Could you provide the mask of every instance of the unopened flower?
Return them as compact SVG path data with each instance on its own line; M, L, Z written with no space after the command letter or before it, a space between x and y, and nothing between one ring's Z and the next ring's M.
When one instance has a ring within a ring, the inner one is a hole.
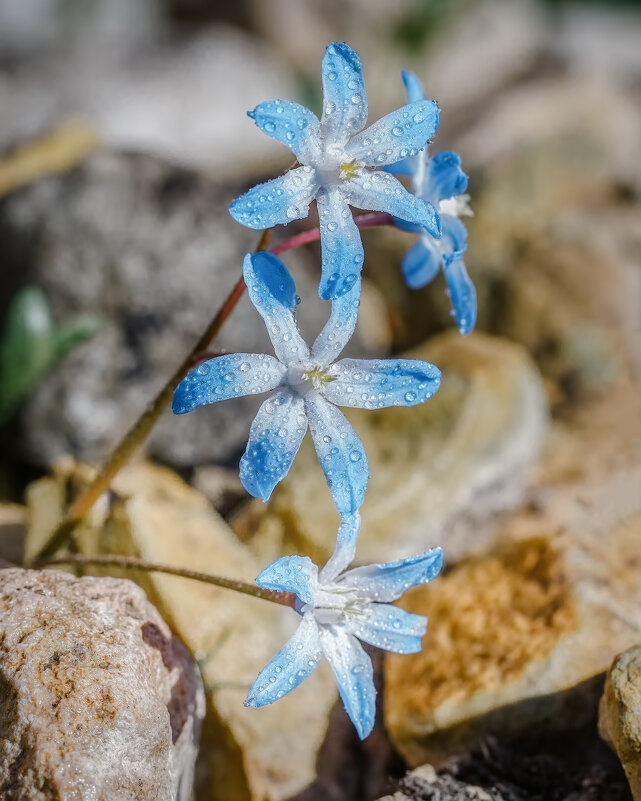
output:
M427 618L407 612L391 604L412 586L429 582L441 571L443 560L441 548L437 548L418 556L384 564L376 564L344 570L353 558L360 523L359 514L346 516L342 521L335 553L320 572L309 557L291 556L280 558L262 571L255 581L260 587L294 593L297 599L295 610L303 617L293 636L260 673L249 692L245 706L259 707L272 703L292 691L315 670L324 654L332 667L343 703L360 737L365 738L371 731L374 723L376 694L371 660L358 640L385 650L403 654L418 653L427 625Z
M407 284L414 289L426 286L442 268L448 286L454 316L461 333L468 334L475 325L477 309L475 289L467 273L463 260L466 245L467 231L460 218L472 215L469 205L469 195L465 194L467 187L467 176L461 169L459 155L450 151L441 151L430 157L426 147L424 152L407 158L386 168L393 173L409 176L412 182L414 193L430 203L437 209L441 220L442 236L436 239L428 232L410 224L401 218L397 218L398 227L421 234L419 239L404 256L403 271ZM403 78L410 102L417 102L424 97L423 89L415 75L403 71Z
M250 298L265 322L276 355L237 353L211 359L190 372L177 388L173 400L173 411L181 415L203 405L245 395L274 391L260 408L251 427L247 448L240 462L240 477L246 489L256 497L268 500L275 486L287 474L309 425L317 454L339 514L354 513L361 505L369 475L369 467L362 444L349 423L337 406L377 409L390 406L411 406L424 402L436 392L440 383L440 371L428 362L404 359L374 360L336 359L352 335L356 323L360 294L360 280L344 295L332 302L331 316L310 350L300 335L293 312L297 302L295 284L282 261L272 254L262 252L244 257L244 276Z
M363 249L359 232L349 206L389 213L428 232L435 237L440 236L440 221L432 205L424 199L408 192L399 181L389 174L376 169L418 153L433 135L438 124L438 109L435 103L422 98L382 118L363 131L367 118L367 101L361 63L357 53L344 43L328 45L322 64L324 103L320 121L311 111L296 103L279 100L261 103L250 115L261 130L291 148L300 165L280 177L254 187L231 204L230 211L235 220L251 228L264 229L307 216L311 200L317 199L321 238L322 270L319 293L323 299L335 298L349 291L359 277L363 262Z

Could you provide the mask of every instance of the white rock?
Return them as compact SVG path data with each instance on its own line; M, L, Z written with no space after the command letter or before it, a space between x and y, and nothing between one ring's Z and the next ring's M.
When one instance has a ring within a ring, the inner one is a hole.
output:
M175 637L140 588L131 582L119 579L87 577L79 579L60 571L28 571L15 568L0 572L0 797L26 801L97 801L189 801L204 701L200 676L185 647Z

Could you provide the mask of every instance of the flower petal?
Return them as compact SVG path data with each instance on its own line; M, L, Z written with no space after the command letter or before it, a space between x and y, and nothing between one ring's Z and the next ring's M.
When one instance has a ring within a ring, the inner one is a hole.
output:
M438 125L439 113L437 104L426 99L415 103L409 104L383 117L350 140L346 147L347 154L361 164L372 167L389 165L416 154L423 149L434 134Z
M435 548L421 555L379 565L369 565L349 570L340 577L340 583L356 588L377 602L385 602L396 600L410 587L428 582L438 575L443 565L443 556L441 548Z
M307 216L309 206L317 191L316 175L315 170L308 166L302 166L288 171L282 176L255 186L247 192L232 202L229 210L232 217L241 224L253 229L260 230L287 223Z
M339 527L335 549L332 555L320 572L319 579L324 584L332 582L352 561L355 554L357 541L360 528L360 514L357 512L353 514L343 516Z
M432 202L436 203L440 200L447 199L464 193L467 188L468 178L461 168L461 160L457 153L450 151L440 151L429 159L428 166L427 194Z
M412 406L422 403L431 397L440 387L441 373L435 366L425 361L402 359L368 360L354 359L343 359L331 365L327 376L329 380L323 386L323 392L328 401L337 405L369 409L378 409L391 406Z
M233 353L214 358L203 363L189 372L176 389L173 396L172 409L175 414L184 414L200 406L241 396L266 392L277 386L285 375L286 369L281 363L269 355L259 354Z
M460 258L445 264L444 273L448 287L454 316L460 332L464 336L473 330L476 321L477 309L476 294L474 286L468 275L464 263Z
M303 106L289 101L276 100L260 103L249 115L263 132L286 145L291 149L302 164L308 164L318 157L320 151L318 139L319 121L315 114Z
M339 297L348 292L358 281L363 266L364 254L361 236L341 188L337 186L328 186L320 189L317 196L317 202L321 242L322 272L318 295L325 300Z
M331 315L312 346L312 358L320 367L326 367L339 355L353 334L357 320L361 294L361 283L359 279L348 292L332 300L332 306Z
M283 697L293 690L312 674L318 665L322 655L318 624L311 613L306 613L303 618L295 634L259 674L248 694L244 705L250 707L262 707Z
M282 261L277 257L267 252L259 252L255 254L246 254L243 265L243 275L251 301L263 318L277 358L286 365L307 359L309 355L309 349L300 334L293 313L297 303L295 283Z
M319 392L309 392L305 398L305 406L310 428L317 454L335 504L341 515L351 514L357 511L362 502L369 475L369 467L362 444L344 415L334 406L323 398Z
M434 279L440 269L442 260L440 250L437 245L425 241L429 235L425 235L418 240L406 253L403 259L402 268L406 283L412 289L418 289L426 285Z
M426 632L427 626L427 618L423 616L409 613L393 605L375 603L367 606L362 614L357 617L346 616L345 627L348 631L363 641L382 649L399 653L415 653L421 650L421 641Z
M410 194L396 178L385 172L370 172L366 170L362 175L356 175L343 185L347 202L362 209L386 212L408 223L416 223L437 239L441 234L440 219L433 206L415 195Z
M402 78L406 91L409 104L415 102L425 99L425 96L423 88L419 80L416 75L403 69L401 73Z
M355 637L337 626L319 628L322 648L332 667L337 683L340 695L347 712L361 739L365 739L373 729L376 707L376 692L373 681L373 672L371 660Z
M268 589L295 593L304 604L313 604L314 595L318 585L318 569L310 557L293 555L280 558L264 569L258 576L255 581L258 586Z
M361 61L357 53L346 44L338 42L328 45L322 64L322 80L324 97L321 124L321 132L326 144L345 143L349 137L362 129L367 121L367 100Z
M448 214L441 214L442 228L442 247L444 260L453 260L462 257L466 249L467 235L467 229L463 222L455 216Z
M267 501L277 483L285 477L289 470L307 429L307 420L305 416L303 400L287 387L280 387L262 404L252 424L246 450L240 461L240 479L247 491L255 497Z

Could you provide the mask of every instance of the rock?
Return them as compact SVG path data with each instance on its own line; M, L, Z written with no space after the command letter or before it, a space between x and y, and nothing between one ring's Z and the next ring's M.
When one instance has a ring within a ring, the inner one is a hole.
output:
M584 421L554 427L549 450L525 505L496 523L495 537L503 545L460 564L429 588L421 588L407 597L407 608L431 617L422 653L401 659L391 654L386 661L385 712L388 729L397 747L412 766L427 760L437 764L449 756L477 746L480 740L491 734L506 738L574 730L595 712L604 672L616 654L636 643L641 622L641 570L636 556L641 525L641 403L637 387L630 386L601 402L608 414L595 403L584 410Z
M616 657L609 671L599 709L599 730L602 736L616 751L625 770L635 801L641 800L641 647L637 644Z
M244 254L256 246L258 234L231 221L227 206L235 194L209 179L149 157L136 157L106 152L93 157L71 174L45 180L8 198L0 210L0 235L7 261L0 282L0 298L12 292L17 275L42 285L56 318L63 320L79 312L95 312L105 320L100 332L88 343L76 349L36 390L22 415L24 447L38 464L47 464L68 452L85 461L101 460L116 444L185 357L240 276ZM154 430L149 447L153 454L174 464L189 465L212 461L233 462L245 449L250 423L262 399L253 396L180 417L167 412ZM240 302L213 347L223 351L272 352L262 319L245 296ZM315 272L300 269L307 261L304 251L288 256L302 298L299 317L306 337L316 336L327 319L328 305L318 299ZM382 323L368 348L362 336L356 335L353 348L380 354Z
M480 787L462 783L450 776L438 776L432 765L424 765L408 774L393 795L388 795L378 801L505 801L505 797L494 790L487 791Z
M109 568L109 573L127 575L140 583L172 628L198 660L206 687L207 709L196 782L200 801L227 801L235 798L262 801L282 801L312 783L316 775L316 758L327 729L330 713L338 697L330 667L324 663L297 691L274 705L257 710L244 708L243 701L258 672L284 644L297 627L298 616L286 608L209 585L160 573L124 572ZM183 567L251 582L264 566L235 536L205 498L170 471L144 462L126 467L113 482L111 504L99 507L78 533L78 544L82 552L132 554L153 562ZM28 495L33 503L39 497L53 494L50 484L55 479L46 479L33 485ZM61 494L70 483L71 476L58 475ZM30 533L27 539L27 551L31 553ZM91 568L96 573L108 568Z
M442 388L427 403L411 408L393 408L377 411L346 409L346 414L362 441L369 460L371 477L361 512L363 521L357 556L362 562L381 562L414 554L447 541L449 561L483 547L487 520L494 514L517 503L524 490L528 470L537 459L544 442L547 422L546 402L539 377L528 356L519 348L507 342L478 334L462 339L457 332L450 332L405 355L434 362L443 372ZM338 517L326 488L310 437L306 438L287 478L279 485L267 510L259 501L240 514L234 522L235 531L265 558L296 550L322 562L332 552Z
M126 580L87 577L79 579L59 571L31 571L8 569L0 571L0 719L0 790L2 798L41 801L63 798L74 801L98 797L104 801L189 801L204 703L199 673L184 646L174 636L139 587Z

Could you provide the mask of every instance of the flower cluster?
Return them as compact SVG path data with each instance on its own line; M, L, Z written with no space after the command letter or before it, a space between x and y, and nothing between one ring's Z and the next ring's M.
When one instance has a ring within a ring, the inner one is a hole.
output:
M280 177L256 186L233 202L229 212L239 222L253 229L265 229L305 217L313 199L317 202L322 263L319 296L332 302L328 320L310 348L302 338L294 316L298 300L294 282L283 262L269 251L246 255L242 271L250 299L264 321L276 355L237 353L212 358L191 371L178 386L173 399L173 412L183 414L203 405L251 394L268 393L251 426L247 447L240 463L240 477L249 494L267 501L278 483L287 475L308 427L334 503L341 517L335 552L320 572L308 557L285 556L263 570L256 581L262 588L293 593L302 619L296 634L257 677L245 704L256 707L271 703L294 689L311 674L324 654L332 666L343 702L361 738L368 735L374 723L375 697L371 662L358 640L392 651L408 654L420 650L427 620L390 605L409 587L432 580L443 566L441 549L392 563L347 569L354 557L360 526L359 512L370 473L363 445L338 406L372 409L422 404L438 390L441 376L436 366L420 360L338 358L354 332L359 308L364 250L350 207L388 213L400 228L421 236L404 258L403 269L409 287L422 287L443 269L460 333L469 333L476 319L475 293L462 262L467 233L459 217L467 213L467 178L455 153L444 151L428 158L427 146L438 125L438 106L425 98L417 77L403 72L409 103L366 128L367 102L360 58L347 44L329 44L322 65L324 99L321 119L296 103L279 100L262 103L249 115L261 130L291 148L299 164ZM410 179L412 192L393 173Z

